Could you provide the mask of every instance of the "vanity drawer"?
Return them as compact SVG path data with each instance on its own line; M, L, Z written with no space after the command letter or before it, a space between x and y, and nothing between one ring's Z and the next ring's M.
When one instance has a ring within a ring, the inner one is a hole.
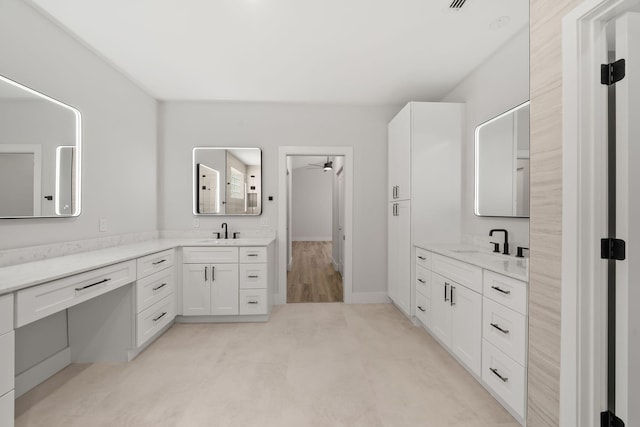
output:
M148 255L137 259L137 278L139 279L174 265L175 250L171 249L169 250Z
M483 297L483 338L498 348L521 365L526 366L527 334L527 318L523 315L495 302L487 297Z
M432 258L431 252L430 252L418 247L415 247L415 256L416 266L420 266L427 269L431 269L431 256Z
M482 366L482 378L486 385L505 401L520 417L524 418L525 409L526 375L526 369L507 356L494 346L487 341L483 339Z
M73 306L132 282L136 280L136 261L132 260L49 282L16 292L16 327L20 327L32 322Z
M13 293L0 296L0 335L13 330L14 316L13 317L14 309L14 298Z
M425 295L419 292L416 292L416 300L415 313L416 317L421 321L424 326L430 327L430 299Z
M482 284L483 277L481 268L450 258L436 254L432 254L432 271L437 273L478 293L482 293Z
M267 263L267 247L240 247L240 263Z
M14 385L15 349L15 333L11 331L0 336L0 396L14 389Z
M138 313L146 309L155 303L164 298L168 295L174 292L175 284L174 274L176 270L172 267L155 273L137 281L136 289L137 311Z
M415 284L416 292L420 292L424 295L430 295L431 291L431 271L425 269L419 266L416 266L416 280Z
M171 322L175 317L175 301L174 294L171 294L137 315L137 346L139 347L146 342L165 326Z
M241 289L239 292L240 305L239 310L239 315L260 315L267 314L267 289Z
M516 311L524 315L527 315L527 287L526 283L518 280L489 271L484 270L484 290L483 294L487 297Z
M0 426L5 427L14 426L14 413L15 399L14 392L12 391L0 397Z
M239 268L240 274L240 289L267 289L267 264L240 264Z
M238 247L227 247L183 247L183 263L196 263L200 264L219 263L238 263Z

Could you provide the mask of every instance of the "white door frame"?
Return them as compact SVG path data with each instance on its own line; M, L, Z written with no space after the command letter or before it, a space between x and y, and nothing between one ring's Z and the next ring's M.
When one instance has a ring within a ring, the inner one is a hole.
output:
M321 147L307 146L280 146L278 157L278 194L285 195L287 190L287 171L286 162L287 156L303 155L308 156L344 156L345 202L345 219L344 228L345 242L343 288L343 301L348 304L352 302L353 287L352 282L352 268L353 228L353 148L336 146ZM278 275L279 287L277 299L277 304L286 304L287 298L287 237L286 233L287 209L287 198L283 196L279 199L278 228Z
M586 0L563 18L562 46L563 54L563 195L561 317L560 425L566 427L599 426L599 412L605 409L606 395L606 262L600 259L599 240L607 235L607 146L607 87L600 84L600 64L607 63L606 23L629 8L638 5L638 0Z

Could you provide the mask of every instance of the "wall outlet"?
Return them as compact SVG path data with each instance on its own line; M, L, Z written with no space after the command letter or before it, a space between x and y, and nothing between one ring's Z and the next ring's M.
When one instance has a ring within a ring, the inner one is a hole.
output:
M102 232L106 232L107 230L107 219L105 218L100 218L99 221L99 231Z
M269 227L270 225L270 219L267 217L262 217L260 220L260 226L263 227Z
M200 227L200 223L199 218L194 218L193 221L193 226L194 228L198 228Z

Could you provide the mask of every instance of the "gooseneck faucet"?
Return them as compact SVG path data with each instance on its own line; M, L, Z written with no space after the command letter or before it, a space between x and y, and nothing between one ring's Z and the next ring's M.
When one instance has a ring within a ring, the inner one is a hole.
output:
M221 228L224 228L224 239L228 239L228 226L226 222L224 223L223 223Z
M508 231L505 229L491 229L489 233L489 236L493 236L494 231L495 232L502 232L504 233L503 254L508 255L509 255L508 235Z

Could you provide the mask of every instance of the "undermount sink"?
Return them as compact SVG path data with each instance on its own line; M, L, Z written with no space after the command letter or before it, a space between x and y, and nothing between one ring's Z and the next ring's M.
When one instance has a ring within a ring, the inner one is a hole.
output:
M198 242L200 243L204 243L214 245L229 245L233 244L235 243L233 242L238 243L232 239L206 239Z
M455 250L451 250L451 252L465 254L465 253L469 254L474 253L478 253L481 251L474 249L459 249Z

